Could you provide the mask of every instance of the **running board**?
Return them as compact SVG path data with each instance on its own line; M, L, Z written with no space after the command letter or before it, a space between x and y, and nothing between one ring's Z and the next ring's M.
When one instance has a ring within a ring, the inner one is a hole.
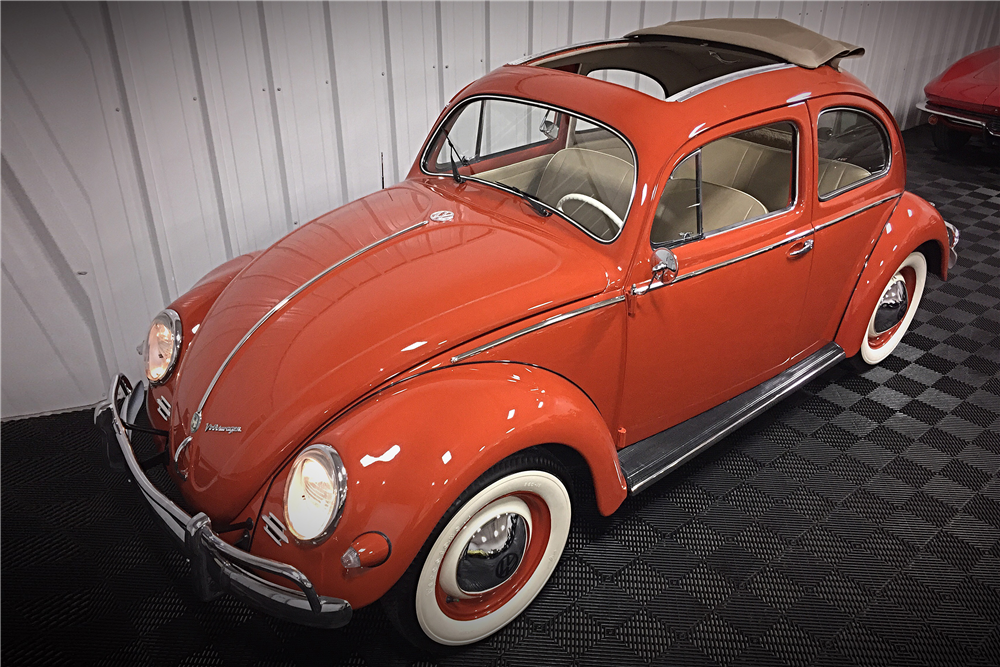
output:
M815 353L769 380L729 400L690 419L623 449L619 453L619 460L631 494L636 494L662 478L685 462L757 416L845 358L844 350L836 343L829 343Z

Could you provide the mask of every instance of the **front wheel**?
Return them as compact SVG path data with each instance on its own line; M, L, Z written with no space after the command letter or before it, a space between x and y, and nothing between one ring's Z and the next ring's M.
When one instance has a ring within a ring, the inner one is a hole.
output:
M971 134L946 126L943 122L939 122L933 128L933 141L936 147L940 152L949 153L955 152L961 149L970 140Z
M869 324L863 337L856 365L862 368L880 363L892 353L906 333L918 307L925 286L927 270L927 260L921 252L913 252L903 261L884 288L870 317Z
M442 646L457 646L474 643L495 633L516 618L538 594L555 569L567 541L571 519L571 498L563 480L569 478L563 466L545 454L535 452L512 455L486 472L457 499L401 579L382 600L389 618L404 637L419 648L432 651Z

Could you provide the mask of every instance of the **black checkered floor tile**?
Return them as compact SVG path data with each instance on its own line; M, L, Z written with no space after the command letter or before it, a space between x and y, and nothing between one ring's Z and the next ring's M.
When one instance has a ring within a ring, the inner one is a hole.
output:
M566 553L550 584L523 616L493 638L438 660L441 665L739 665L1000 664L1000 200L1000 157L974 145L947 159L932 150L925 128L907 132L909 188L933 202L961 232L960 262L946 285L932 278L911 331L891 359L860 376L838 367L608 518L579 516ZM204 605L194 599L185 563L154 526L127 480L104 469L88 411L5 423L2 428L2 556L3 664L203 665L284 664L405 665L417 660L397 639L378 605L360 610L344 630L324 632L285 624L251 611L228 596Z

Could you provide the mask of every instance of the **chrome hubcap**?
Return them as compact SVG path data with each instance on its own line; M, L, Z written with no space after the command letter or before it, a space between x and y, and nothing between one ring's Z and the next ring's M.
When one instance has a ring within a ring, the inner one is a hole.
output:
M874 334L879 335L887 332L902 321L907 311L908 303L908 296L905 281L901 275L896 274L883 294L877 307L872 327Z
M471 594L480 594L495 588L510 579L517 570L522 560L527 543L528 536L527 521L517 513L504 512L489 520L478 528L470 539L459 560L456 573L457 582L462 591Z

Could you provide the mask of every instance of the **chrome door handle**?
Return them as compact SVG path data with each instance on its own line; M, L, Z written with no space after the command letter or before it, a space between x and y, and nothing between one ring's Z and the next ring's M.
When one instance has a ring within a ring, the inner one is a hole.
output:
M790 250L786 255L791 258L797 257L803 255L807 253L812 249L814 245L814 241L811 239L805 241L802 245L802 247L794 250Z

